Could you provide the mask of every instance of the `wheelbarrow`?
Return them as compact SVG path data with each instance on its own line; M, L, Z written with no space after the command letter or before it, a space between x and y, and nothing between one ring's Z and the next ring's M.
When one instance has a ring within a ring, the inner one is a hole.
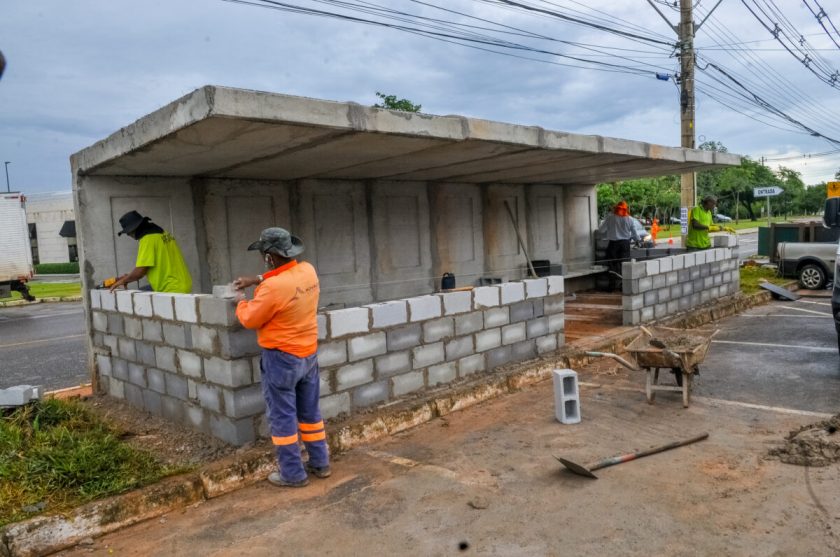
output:
M597 352L587 352L588 355L610 357L634 371L644 370L646 374L646 397L648 403L654 404L656 391L682 392L683 406L687 408L690 403L693 375L699 372L699 365L703 362L712 340L718 331L677 329L665 327L648 328L641 327L643 333L628 345L626 350L635 359L637 366L631 364L624 359L614 354ZM676 376L677 386L659 385L660 369L672 369Z

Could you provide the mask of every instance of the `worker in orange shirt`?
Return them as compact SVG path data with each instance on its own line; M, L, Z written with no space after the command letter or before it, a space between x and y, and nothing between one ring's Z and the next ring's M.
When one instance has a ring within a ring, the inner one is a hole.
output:
M240 300L237 305L236 315L244 327L257 330L258 343L263 348L260 363L262 388L267 407L267 415L270 432L277 455L279 470L269 474L268 481L276 486L301 487L308 485L308 471L321 479L331 475L324 426L319 408L319 368L317 360L317 311L319 296L319 279L313 266L306 262L298 262L293 258L304 251L303 243L284 229L275 227L263 230L259 240L249 245L248 250L259 250L268 270L263 275L238 277L234 282ZM242 289L257 284L253 299L246 302ZM302 463L299 439L305 444L309 458L308 462Z
M655 246L655 244L659 230L660 230L659 223L657 218L653 218L652 221L651 229L650 230L652 239Z

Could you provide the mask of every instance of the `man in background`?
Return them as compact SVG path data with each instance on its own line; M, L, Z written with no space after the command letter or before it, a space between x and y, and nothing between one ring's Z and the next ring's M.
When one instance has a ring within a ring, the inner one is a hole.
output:
M606 217L598 229L602 237L608 240L608 245L606 251L606 258L609 269L609 291L615 291L617 283L620 290L621 264L630 260L631 240L642 241L636 231L629 213L627 202L622 200L614 207L613 212Z

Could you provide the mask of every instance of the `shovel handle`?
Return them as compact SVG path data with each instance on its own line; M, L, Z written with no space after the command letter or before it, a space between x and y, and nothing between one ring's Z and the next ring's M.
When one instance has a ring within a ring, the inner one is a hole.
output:
M593 465L587 468L591 471L596 470L626 462L640 458L697 442L708 438L709 433L703 433L692 438L680 441L676 441L668 444L637 452L617 456L604 459Z

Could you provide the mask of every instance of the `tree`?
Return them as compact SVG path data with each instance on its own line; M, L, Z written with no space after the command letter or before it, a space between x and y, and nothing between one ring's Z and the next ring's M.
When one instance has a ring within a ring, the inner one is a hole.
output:
M416 113L420 111L422 107L420 104L414 104L409 100L404 98L398 100L396 95L387 95L378 91L374 94L382 100L382 104L374 104L374 107Z

